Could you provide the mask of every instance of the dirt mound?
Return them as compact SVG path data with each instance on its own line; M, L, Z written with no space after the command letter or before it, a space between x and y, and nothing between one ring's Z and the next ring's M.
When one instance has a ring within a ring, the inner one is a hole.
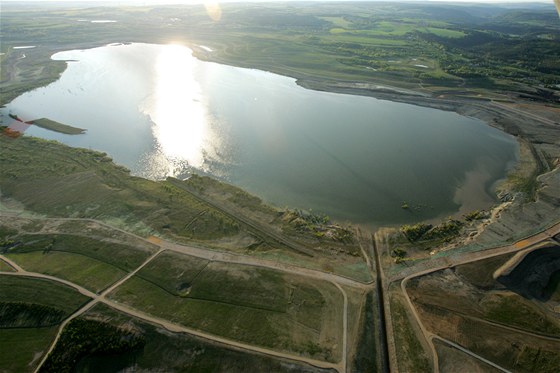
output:
M497 281L501 283L513 291L527 298L548 301L555 290L551 283L554 274L560 271L560 246L552 243L529 253L508 273L505 273L497 278Z

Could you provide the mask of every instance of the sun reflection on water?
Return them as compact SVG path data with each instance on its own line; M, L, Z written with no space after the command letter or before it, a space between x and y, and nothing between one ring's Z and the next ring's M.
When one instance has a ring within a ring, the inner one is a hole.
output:
M207 123L207 111L200 85L195 78L195 71L196 60L188 48L177 45L168 45L163 48L156 61L155 72L154 93L149 99L148 107L144 112L149 115L154 124L153 131L160 151L170 164L169 174L176 174L173 164L186 161L190 167L202 168L204 161L204 145L210 134Z

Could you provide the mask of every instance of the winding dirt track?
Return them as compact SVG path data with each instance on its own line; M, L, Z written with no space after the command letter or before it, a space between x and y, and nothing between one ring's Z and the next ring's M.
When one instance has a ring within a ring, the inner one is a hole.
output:
M1 275L18 276L44 279L61 283L73 288L82 294L92 299L66 319L61 325L55 339L34 372L38 372L57 343L64 328L71 320L81 315L98 303L103 303L126 314L130 315L160 326L170 331L189 334L238 349L262 354L274 357L305 363L319 368L334 369L341 373L346 371L347 362L348 312L348 302L347 295L341 285L359 288L368 288L372 285L362 283L348 278L320 271L293 266L251 257L182 245L158 239L159 250L153 254L137 268L115 283L98 295L72 282L48 275L26 271L4 255L0 255L0 259L16 270L16 272L0 272ZM342 356L340 363L331 363L250 345L182 326L160 318L152 316L122 304L105 297L119 287L164 251L172 251L186 254L209 260L260 267L271 269L330 282L338 288L343 296L344 301L342 327ZM93 222L110 229L116 230L154 245L154 242L144 238L95 220L87 219L53 218L39 218L43 220L66 221L84 221ZM8 215L0 212L0 217Z
M454 258L448 257L445 265L437 266L410 274L401 281L401 289L411 312L420 328L424 338L431 350L434 370L435 373L439 373L438 356L433 343L433 339L439 339L446 343L451 345L472 356L505 372L509 372L508 370L495 364L467 349L445 339L427 330L407 292L406 287L408 281L414 278L419 277L441 270L481 260L490 258L512 252L524 250L532 246L551 239L556 235L560 234L560 222L544 231L517 242L511 245L479 252L460 255ZM548 339L548 337L537 336L544 338ZM398 280L398 277L392 281Z

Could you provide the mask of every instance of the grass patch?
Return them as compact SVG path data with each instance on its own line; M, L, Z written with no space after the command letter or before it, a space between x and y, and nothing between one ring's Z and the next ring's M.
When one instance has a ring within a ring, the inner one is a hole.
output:
M213 262L205 268L200 260L189 263L188 257L177 258L176 268L166 271L163 266L171 259L164 256L162 260L158 258L113 293L111 297L154 315L168 319L180 324L221 336L270 348L302 353L315 358L335 361L341 353L333 341L341 339L339 327L341 314L342 296L336 288L330 284L291 276L287 278L277 272L243 266ZM185 263L185 274L178 273L179 263Z
M253 211L258 211L267 214L276 215L277 211L271 207L264 204L260 198L256 197L237 187L217 180L209 177L192 174L185 182L186 185L192 188L198 193L223 199L239 207Z
M4 225L0 224L0 246L5 243L5 241L9 239L9 237L17 235L18 231L14 229Z
M0 277L0 339L0 372L24 372L33 371L56 334L57 327L49 325L55 325L75 311L89 299L71 288L48 280L4 275Z
M466 33L462 31L454 30L443 28L432 27L428 27L419 31L422 32L433 34L437 36L448 38L462 38L466 36L467 35Z
M81 359L77 366L77 371L105 372L114 370L125 371L130 367L143 371L180 372L217 372L240 373L252 372L305 373L318 373L327 371L295 362L288 363L268 356L230 349L183 333L172 333L150 324L111 309L102 304L98 304L84 316L87 318L102 319L113 326L118 328L124 326L142 335L145 341L144 348L135 352L109 356L89 356Z
M41 305L51 307L63 311L65 316L72 313L85 303L89 298L81 294L68 286L53 282L48 280L4 275L0 277L0 302L20 302Z
M64 319L65 313L60 309L49 306L29 303L15 302L0 302L0 328L20 328L27 327L36 328L56 325Z
M116 220L123 222L124 227L142 234L149 235L155 231L197 239L213 239L236 234L240 231L237 223L216 210L196 200L187 193L166 182L158 182L132 177L127 170L114 164L106 154L84 149L71 148L55 142L23 136L16 139L0 136L0 185L3 195L13 198L23 203L30 210L52 216L86 218L109 221ZM192 225L186 227L186 223L198 217ZM206 210L206 214L199 215Z
M485 290L489 290L495 288L497 284L496 280L493 277L493 273L515 254L506 254L495 257L465 264L455 267L455 271L457 275L465 279L470 283Z
M321 19L330 22L334 25L341 28L346 29L350 28L352 26L352 22L349 21L342 17L324 16L326 17L318 17Z
M10 266L6 263L4 261L0 260L0 272L15 272L15 270Z
M189 298L227 303L239 306L265 310L273 312L284 313L288 311L290 299L287 295L287 281L281 273L259 268L254 269L238 267L230 270L231 264L212 263L197 277L193 285ZM323 306L324 302L320 292L311 287L305 288L295 289L291 301L297 303L300 299L302 303L309 302L306 312L314 311L308 323L312 323L314 328L320 328L321 309L313 307L313 305Z
M145 266L136 276L137 276L158 286L171 294L179 296L186 296L190 290L196 276L208 265L210 261L173 252L164 252Z
M547 373L554 373L558 372L558 367L560 367L560 353L556 352L532 348L526 345L513 366L520 371Z
M531 175L525 176L516 174L512 174L508 175L508 181L512 186L513 191L522 193L527 199L531 201L535 201L537 192L537 189L539 185L537 178L538 174L534 171Z
M277 342L279 335L275 331L268 318L271 312L263 310L246 308L219 302L206 301L198 299L187 299L170 294L158 286L137 277L134 277L116 291L112 297L119 301L152 314L186 326L205 331L209 333L263 346L269 347ZM224 320L229 320L225 324Z
M542 313L537 311L516 294L509 296L500 296L496 302L488 306L488 310L485 315L485 318L503 324L534 332L552 335L560 335L560 328L554 323L548 320Z
M126 272L103 262L78 254L54 251L49 253L37 252L33 252L7 255L27 271L42 273L67 280L84 287L96 293L100 292L126 275Z
M72 135L83 134L87 130L67 125L45 118L41 118L39 119L33 120L33 124L39 127L60 133Z
M57 326L47 328L29 328L7 329L0 328L0 372L33 372L55 337L58 330Z
M82 236L61 234L41 234L39 235L22 235L17 238L21 245L14 247L6 252L15 258L15 254L31 253L36 252L45 253L56 253L56 252L81 255L112 266L127 272L136 268L144 262L156 249L142 250L129 246L117 243L104 241Z

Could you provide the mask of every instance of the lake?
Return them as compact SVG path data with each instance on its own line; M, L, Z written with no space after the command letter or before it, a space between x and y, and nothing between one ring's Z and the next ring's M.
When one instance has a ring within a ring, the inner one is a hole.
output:
M462 211L490 206L494 201L492 187L518 159L518 148L514 138L478 120L443 111L365 97L314 91L299 87L294 79L266 72L200 61L192 56L190 49L179 45L116 44L87 50L74 50L55 54L52 59L69 61L68 67L59 80L45 87L23 94L8 105L4 111L16 114L25 121L44 117L88 130L85 135L63 135L32 126L26 133L39 137L57 140L68 145L105 151L118 163L126 166L136 175L158 180L170 175L184 177L190 172L212 175L245 189L279 207L295 207L325 213L336 219L366 224L397 224L450 215ZM410 209L400 208L405 200Z

